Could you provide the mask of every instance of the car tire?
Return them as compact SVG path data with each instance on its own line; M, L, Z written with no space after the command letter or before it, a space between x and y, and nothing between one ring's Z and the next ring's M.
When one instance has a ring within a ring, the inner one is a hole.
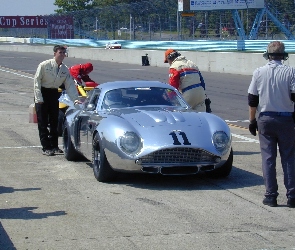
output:
M99 140L98 135L95 135L92 145L92 163L94 175L96 179L100 182L109 182L115 179L115 172L111 167L105 155L104 149L99 145Z
M220 167L212 171L206 173L209 177L216 178L223 178L227 177L230 173L232 169L233 159L233 151L231 147L231 151L229 156L226 162Z
M64 117L65 115L63 111L59 109L58 122L58 136L61 137L63 133L63 125Z
M64 150L64 154L65 158L69 161L74 161L78 160L82 158L81 154L75 149L73 144L71 140L70 131L67 123L66 122L64 127L63 134L63 138Z

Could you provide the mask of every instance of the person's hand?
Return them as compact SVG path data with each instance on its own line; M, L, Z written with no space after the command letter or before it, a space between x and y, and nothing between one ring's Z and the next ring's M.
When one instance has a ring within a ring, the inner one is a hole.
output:
M249 129L249 130L252 135L256 136L256 131L258 131L258 129L257 120L255 119L251 121L250 120Z
M82 104L83 103L79 100L75 100L74 103L74 105L78 104Z

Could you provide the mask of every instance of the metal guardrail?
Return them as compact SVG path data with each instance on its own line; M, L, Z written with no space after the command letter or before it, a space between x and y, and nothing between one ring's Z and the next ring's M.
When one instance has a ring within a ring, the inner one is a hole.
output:
M30 38L30 44L63 44L69 46L86 46L100 48L105 48L105 45L109 42L114 42L116 41L121 44L123 49L147 49L164 50L170 48L181 50L194 51L209 51L213 52L232 51L259 52L264 52L267 46L272 40L227 40L221 41L203 40L181 41L137 41L115 40L105 40L83 39L64 39L60 40L54 39L50 39ZM295 45L294 41L288 40L279 40L284 42L287 52L291 53L295 53Z

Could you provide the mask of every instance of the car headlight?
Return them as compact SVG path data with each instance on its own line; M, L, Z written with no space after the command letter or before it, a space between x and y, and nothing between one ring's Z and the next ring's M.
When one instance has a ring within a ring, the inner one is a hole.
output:
M214 133L213 136L212 140L215 147L218 152L223 155L227 153L230 147L231 141L231 140L228 136L224 131L218 131Z
M120 137L119 142L121 150L128 154L136 154L141 149L141 145L142 145L140 137L135 133L133 132L127 132L122 136Z

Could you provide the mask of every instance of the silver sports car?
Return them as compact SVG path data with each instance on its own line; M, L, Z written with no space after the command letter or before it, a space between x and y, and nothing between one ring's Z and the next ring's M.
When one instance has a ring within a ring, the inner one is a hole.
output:
M225 121L216 115L203 112L197 112L191 109L176 89L167 84L155 81L118 81L104 83L89 92L83 104L72 106L67 110L64 122L63 140L65 158L72 162L82 156L92 160L94 175L97 180L103 182L111 181L121 172L127 172L172 175L186 175L204 172L215 177L227 177L232 169L233 155L231 144L231 132Z

